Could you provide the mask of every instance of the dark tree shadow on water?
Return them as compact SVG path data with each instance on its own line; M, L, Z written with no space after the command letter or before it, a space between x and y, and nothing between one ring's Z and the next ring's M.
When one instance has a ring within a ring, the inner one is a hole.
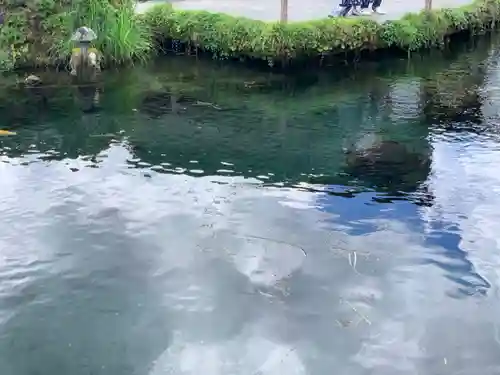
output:
M329 195L350 198L354 198L357 193L365 191L375 191L378 195L372 199L379 203L389 203L399 200L413 201L415 204L427 206L432 205L433 198L425 183L431 170L431 156L410 151L404 144L393 141L383 141L367 148L355 150L355 149L346 150L344 167L342 169L342 179L346 188L341 191L321 190ZM331 176L311 177L308 182L314 185L332 185L333 180Z

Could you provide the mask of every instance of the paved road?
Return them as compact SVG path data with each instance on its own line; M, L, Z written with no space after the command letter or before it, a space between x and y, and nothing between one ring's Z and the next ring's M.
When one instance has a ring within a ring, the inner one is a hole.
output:
M173 2L175 7L181 9L188 9L207 10L217 12L221 12L269 21L275 20L279 19L280 11L280 0L178 0ZM329 14L332 9L337 6L340 0L317 0L311 1L293 0L289 0L289 19L297 21L322 18ZM380 19L396 19L408 12L417 12L424 7L424 0L383 0L383 7L387 14ZM433 7L457 7L471 2L471 0L433 0ZM140 3L137 8L138 12L142 12L153 5L164 2L164 0L154 0L144 3Z

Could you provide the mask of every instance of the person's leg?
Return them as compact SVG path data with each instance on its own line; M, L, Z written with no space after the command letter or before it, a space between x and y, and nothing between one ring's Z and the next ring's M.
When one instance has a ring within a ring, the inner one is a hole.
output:
M386 14L380 8L382 1L383 0L374 0L372 6L373 13L374 12L380 14Z
M337 11L332 12L332 18L334 14L335 14L342 17L346 17L348 15L352 8L352 0L342 0L340 3Z
M360 15L360 11L359 6L361 5L361 1L364 1L362 0L352 0L352 10L351 14L356 16L359 15Z
M341 15L345 17L349 15L351 12L353 8L353 6L351 5L349 5L345 7L341 14Z
M362 0L361 3L361 9L365 9L369 7L371 0Z
M368 15L372 13L372 12L369 8L369 7L371 0L362 0L361 3L361 14L364 15Z

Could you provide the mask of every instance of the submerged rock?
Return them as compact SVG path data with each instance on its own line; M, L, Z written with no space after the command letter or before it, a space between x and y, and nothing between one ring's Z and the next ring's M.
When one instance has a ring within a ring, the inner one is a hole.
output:
M381 187L396 192L413 192L418 189L422 182L426 180L430 171L431 160L429 155L408 150L407 145L394 141L375 139L375 142L367 142L364 144L359 144L355 149L345 150L346 162L344 170L348 175L362 181L370 187Z
M402 163L407 159L410 153L404 145L394 141L381 141L383 142L373 144L368 147L364 147L354 150L349 150L346 152L347 158L347 163L352 166L367 166L365 165L383 164Z

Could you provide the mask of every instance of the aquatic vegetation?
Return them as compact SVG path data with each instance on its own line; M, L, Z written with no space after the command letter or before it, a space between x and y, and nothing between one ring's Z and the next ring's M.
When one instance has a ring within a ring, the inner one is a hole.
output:
M54 65L66 63L70 56L73 45L70 38L74 30L83 25L91 27L97 34L98 38L93 45L101 52L104 62L110 64L121 64L136 61L145 61L151 51L151 34L147 26L139 20L134 11L134 2L130 0L78 0L74 1L66 0L28 0L24 1L10 0L0 0L0 7L5 10L5 17L4 24L0 29L0 70L9 70L16 67Z
M305 22L273 23L203 11L183 11L175 10L169 5L159 5L151 9L142 16L151 29L156 40L162 41L171 39L181 41L188 49L197 48L213 53L214 58L257 58L267 60L271 63L285 61L289 59L309 57L353 51L372 50L391 47L397 47L409 52L425 48L440 47L445 44L448 36L463 30L469 30L476 35L495 26L500 16L500 0L477 0L469 5L457 8L426 11L414 14L409 14L399 20L378 23L374 20L361 18L328 18Z

